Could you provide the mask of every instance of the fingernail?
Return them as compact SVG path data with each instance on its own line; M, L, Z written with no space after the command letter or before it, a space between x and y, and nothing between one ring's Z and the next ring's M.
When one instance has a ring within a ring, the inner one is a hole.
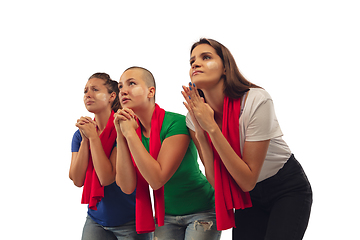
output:
M195 87L195 84L193 84L193 87Z
M190 99L191 99L190 95L189 98Z
M192 82L189 82L189 85L192 86Z
M189 89L192 90L192 87L190 85Z

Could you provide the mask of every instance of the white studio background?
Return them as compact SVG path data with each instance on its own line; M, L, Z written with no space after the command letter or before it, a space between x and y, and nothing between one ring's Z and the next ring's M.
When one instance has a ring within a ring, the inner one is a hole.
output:
M317 0L293 1L122 1L1 1L0 6L0 16L1 122L2 129L1 158L1 239L22 239L30 236L39 239L80 239L86 215L86 206L80 204L82 189L76 188L68 178L71 153L70 146L76 120L83 115L89 115L82 102L84 87L89 76L96 72L106 72L116 81L126 68L135 65L147 68L154 73L157 83L157 103L167 110L186 114L181 93L181 86L189 82L189 52L191 45L201 37L213 38L228 47L234 56L241 71L250 81L265 88L273 98L277 115L286 141L304 168L313 187L314 200L310 222L304 239L357 239L359 223L358 165L359 155L358 93L360 57L359 7L356 1L321 1ZM231 231L224 231L222 239L231 239Z

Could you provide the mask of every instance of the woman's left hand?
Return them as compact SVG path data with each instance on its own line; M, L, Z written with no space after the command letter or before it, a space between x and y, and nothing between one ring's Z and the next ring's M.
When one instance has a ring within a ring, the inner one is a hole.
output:
M189 87L183 87L184 90L183 95L186 101L185 105L189 111L192 117L194 117L199 125L204 131L208 132L213 130L217 127L218 127L215 121L214 116L214 112L212 108L206 103L205 104L204 98L200 97L200 96L195 85L191 83L189 83Z
M128 108L118 109L117 116L118 122L120 126L121 131L125 138L126 138L128 133L132 131L136 131L137 127L138 129L138 124L136 120L136 118L137 118L135 114L131 109Z
M78 119L76 126L80 129L81 133L85 135L85 137L89 139L94 137L98 136L97 127L96 122L89 117L80 117L82 118Z

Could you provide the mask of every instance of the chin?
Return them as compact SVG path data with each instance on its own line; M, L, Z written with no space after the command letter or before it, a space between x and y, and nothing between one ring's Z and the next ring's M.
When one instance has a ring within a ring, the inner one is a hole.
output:
M208 85L208 82L206 80L202 79L198 79L194 78L196 79L192 79L192 83L195 84L198 89L202 89Z

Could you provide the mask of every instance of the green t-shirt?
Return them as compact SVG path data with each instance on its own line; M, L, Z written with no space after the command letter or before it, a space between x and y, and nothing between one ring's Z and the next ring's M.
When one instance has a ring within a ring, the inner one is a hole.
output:
M197 160L197 154L196 147L192 140L191 140L186 153L178 169L170 179L164 186L165 204L165 213L171 215L183 215L190 214L207 210L214 208L214 190L200 170ZM185 116L176 113L166 112L163 122L160 134L161 143L167 138L174 135L183 134L189 135L185 120ZM142 143L149 152L149 138L147 138L142 135Z

